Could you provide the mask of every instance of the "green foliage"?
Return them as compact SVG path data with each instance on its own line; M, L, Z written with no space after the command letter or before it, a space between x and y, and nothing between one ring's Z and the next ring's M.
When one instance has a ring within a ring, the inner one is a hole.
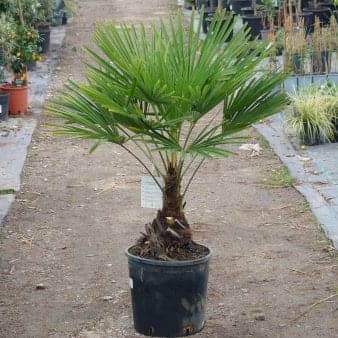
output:
M0 13L8 13L13 10L15 5L14 0L0 0Z
M52 8L53 4L53 0L39 0L39 1L36 12L36 16L35 20L36 24L34 25L38 26L42 24L51 24L53 15L53 11Z
M335 130L334 124L333 123L337 113L338 101L337 91L329 87L312 85L302 89L298 92L291 95L291 109L287 120L287 124L292 127L301 140L307 140L309 144L314 144L318 142L328 142L333 139Z
M34 26L41 20L47 19L48 11L48 7L51 11L52 0L0 0L0 53L1 51L0 65L5 66L13 72L14 77L12 83L16 85L26 84L27 79L26 72L26 66L30 63L40 59L38 44L39 35ZM23 23L20 18L23 17ZM20 7L22 10L20 14Z
M23 19L25 23L34 26L41 20L43 21L45 20L41 17L43 14L43 7L42 5L44 1L34 0L20 0L21 2ZM15 1L15 5L11 7L10 16L11 14L18 23L20 19L19 7L16 0L13 1Z
M13 40L13 47L11 51L11 55L9 59L9 65L15 76L14 84L26 84L26 66L30 63L40 59L37 43L38 41L38 32L30 26L22 25L17 25L15 34Z
M53 0L20 0L21 2L23 18L25 23L36 27L39 23L51 22L52 16L52 10ZM19 22L19 8L17 0L0 0L0 13L4 13L8 16L13 17L18 24Z
M184 195L194 175L205 159L230 155L230 151L224 146L238 141L238 137L232 135L257 121L281 110L287 101L287 97L276 89L285 77L279 73L273 73L260 69L259 65L269 52L265 44L256 43L253 50L246 27L242 27L225 46L224 42L232 29L231 16L225 25L217 18L211 24L211 28L203 41L194 30L194 11L188 29L183 25L181 13L166 25L162 22L159 26L153 25L148 33L142 24L138 27L108 23L98 25L94 37L94 41L99 51L87 49L93 61L88 64L86 73L87 83L68 82L62 95L53 101L49 107L50 112L65 121L57 125L55 132L96 140L94 148L104 140L121 146L141 162L151 174L166 177L169 169L174 168L177 173L177 185L180 186L183 177L190 173L183 194ZM144 156L141 160L135 149L141 150ZM223 116L216 108L223 104ZM201 31L201 19L197 30ZM225 16L225 11L218 15ZM154 166L155 172L150 169Z
M287 166L283 166L281 169L277 170L272 170L271 177L271 183L273 187L286 187L293 186L293 185L295 182L294 178L290 175L289 171Z
M0 188L0 196L3 195L11 194L15 193L15 190L13 189Z
M3 12L0 16L0 66L5 66L10 55L14 45L13 40L15 33L16 26L14 21L10 16L6 16Z

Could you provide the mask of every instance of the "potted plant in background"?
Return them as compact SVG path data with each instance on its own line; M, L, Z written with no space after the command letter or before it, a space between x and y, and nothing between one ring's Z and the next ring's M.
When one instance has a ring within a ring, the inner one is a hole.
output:
M309 85L311 86L304 87L290 96L291 103L290 108L291 108L286 121L286 124L292 128L303 144L308 145L317 145L319 144L333 141L335 137L335 127L334 123L338 106L337 95L335 96L329 93L321 87L314 85Z
M52 9L53 4L53 0L20 0L22 14L19 13L19 6L13 6L11 10L11 15L15 18L17 22L20 22L20 15L22 15L23 22L33 27L38 30L39 34L39 45L43 54L49 51L50 35L50 25L52 21L53 12Z
M186 194L197 171L207 159L232 154L226 145L238 142L240 138L234 134L263 118L281 110L288 100L284 94L276 90L284 79L283 73L265 71L259 65L270 52L266 44L258 43L252 48L247 28L242 27L228 43L224 45L230 24L222 25L216 18L203 41L194 30L194 10L187 28L182 21L182 15L172 19L168 29L164 24L153 26L148 34L143 25L139 28L130 25L109 23L98 25L93 39L99 52L88 50L92 60L86 71L87 83L68 82L62 95L52 101L48 109L54 116L63 120L56 123L55 132L95 140L91 152L100 144L106 141L121 147L139 162L149 174L149 178L162 194L162 206L153 221L146 225L145 231L135 244L126 251L128 258L135 330L143 334L157 336L182 336L196 333L203 328L210 249L192 240L192 232L184 211ZM196 31L201 32L202 15ZM225 16L224 11L219 14Z
M291 15L286 15L284 23L284 68L286 72L291 72L294 74L304 74L304 62L306 55L307 50L307 46L306 33L304 27L304 21L302 18L297 25L293 25L293 19Z
M250 29L251 39L259 38L261 33L262 28L262 19L260 15L258 15L257 11L257 7L256 0L252 0L252 4L253 14L247 14L242 16L242 20L243 24L247 24Z
M38 43L41 53L44 54L48 52L50 47L50 40L51 28L50 26L52 22L53 12L52 10L53 0L39 0L38 6L36 12L36 20L35 26L38 31L39 35L39 39Z
M262 24L262 29L260 33L260 35L262 39L266 39L273 40L272 37L274 34L274 18L277 12L276 9L276 4L274 0L262 0L260 4L257 5L257 11L260 16L261 16Z
M7 61L10 57L13 46L13 36L15 28L15 24L13 19L9 16L5 15L5 13L1 13L0 16L0 86L6 82L4 71L7 64ZM7 119L8 115L9 93L8 93L0 89L0 121Z
M53 25L57 26L62 25L64 18L63 20L65 13L65 1L63 0L54 0L53 3L52 12L53 10L53 17L52 21Z
M330 8L326 7L322 7L320 3L319 4L317 0L314 0L310 3L312 4L308 7L303 8L303 12L309 12L313 13L313 25L314 23L316 18L318 18L321 26L325 26L328 25L330 19L331 13L331 12Z
M231 39L232 39L234 31L233 32L234 20L234 15L232 11L224 11L225 15L221 14L224 8L224 1L222 0L218 0L217 5L217 7L213 13L213 14L208 16L205 20L207 28L207 30L214 29L218 30L219 29L218 25L215 25L211 26L211 22L214 21L219 22L220 25L225 25L229 24L230 26L228 30L227 28L228 34L225 38L225 42L227 42Z
M246 8L251 7L251 0L231 0L229 1L230 5L230 9L236 14L241 14L242 12L242 8Z
M40 56L38 50L38 32L32 27L24 23L23 16L23 10L21 0L18 0L18 11L19 23L15 25L15 30L12 37L12 47L6 62L13 75L12 82L1 85L2 90L10 94L9 99L9 115L15 115L27 112L28 106L28 97L27 74L27 65L37 60L40 60Z
M312 56L311 62L312 66L312 72L315 74L327 74L331 72L331 59L332 53L335 49L337 44L337 26L334 17L332 21L332 26L326 27L321 27L320 22L318 18L316 18L314 29L314 32L311 38Z

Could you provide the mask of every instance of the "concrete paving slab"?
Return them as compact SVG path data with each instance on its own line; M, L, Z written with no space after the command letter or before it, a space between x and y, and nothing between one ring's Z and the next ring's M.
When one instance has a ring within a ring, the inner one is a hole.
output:
M266 138L270 145L281 160L288 168L290 173L296 180L295 188L304 195L328 239L332 241L333 246L338 250L338 147L338 143L326 144L299 149L292 144L289 137L284 131L283 127L284 123L284 115L281 112L267 119L263 122L255 125L256 130Z
M1 157L0 174L0 189L13 189L17 192L20 188L21 174L27 153L27 149L30 143L33 132L37 124L37 120L32 117L27 118L13 118L9 119L4 126L0 124L0 153Z
M0 198L0 222L8 213L12 203L14 201L15 197L15 195L13 194L10 194L6 195L1 195Z

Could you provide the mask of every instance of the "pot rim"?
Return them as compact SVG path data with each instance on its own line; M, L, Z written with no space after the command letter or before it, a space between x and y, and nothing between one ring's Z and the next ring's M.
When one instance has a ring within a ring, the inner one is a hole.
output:
M12 91L19 90L23 90L28 88L28 85L18 86L14 86L10 83L2 83L4 84L0 84L0 90L6 91L9 90L14 90Z
M135 246L137 246L134 244L125 249L125 254L128 258L128 260L135 261L145 264L151 265L164 266L170 267L183 266L188 266L197 265L209 261L212 255L213 255L213 251L208 247L202 244L198 244L201 245L209 250L209 252L206 256L192 260L186 260L178 261L180 260L168 261L164 261L146 258L140 257L141 256L136 256L130 253L129 250Z

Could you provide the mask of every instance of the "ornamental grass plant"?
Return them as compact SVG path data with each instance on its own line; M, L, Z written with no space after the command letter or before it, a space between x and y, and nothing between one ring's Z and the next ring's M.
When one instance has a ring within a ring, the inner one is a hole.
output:
M313 145L333 141L335 134L335 128L334 124L337 114L338 101L337 90L334 95L333 89L327 89L323 86L310 85L301 89L290 96L291 102L289 113L286 122L295 132L302 142L307 145Z

